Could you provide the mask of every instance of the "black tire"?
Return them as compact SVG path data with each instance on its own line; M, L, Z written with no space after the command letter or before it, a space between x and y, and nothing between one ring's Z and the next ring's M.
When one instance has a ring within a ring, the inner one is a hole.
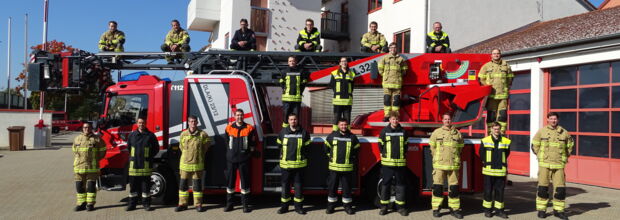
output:
M178 200L177 191L178 193L178 187L176 181L173 174L166 169L158 169L152 172L151 179L151 195L155 203L164 204L175 204Z

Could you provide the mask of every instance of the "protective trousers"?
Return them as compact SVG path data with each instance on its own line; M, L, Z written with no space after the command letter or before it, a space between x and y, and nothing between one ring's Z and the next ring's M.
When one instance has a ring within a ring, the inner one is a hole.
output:
M302 192L304 178L305 168L295 168L291 169L281 169L281 185L282 189L281 196L281 203L286 204L290 203L291 197L290 199L291 182L293 182L294 188L294 201L297 205L297 203L302 203L304 199Z
M250 193L250 164L249 166L250 160L236 163L231 162L227 162L226 176L227 178L227 193L231 194L235 192L236 183L237 175L237 171L239 171L241 193L246 194Z
M351 189L351 185L353 176L353 172L345 172L329 171L328 182L328 202L332 203L337 202L338 198L337 191L340 183L342 190L342 203L344 204L352 202Z
M507 111L507 107L508 99L498 99L488 98L486 105L487 115L487 130L488 135L490 135L492 123L496 121L501 125L501 133L504 134L506 130L508 117Z
M191 172L180 170L179 198L179 206L186 206L188 203L189 195L188 188L189 190L188 181L190 178L192 181L192 186L194 202L194 206L198 206L202 204L202 199L203 195L202 188L202 171Z
M433 173L433 186L432 193L433 191L432 202L432 210L439 210L444 198L443 196L444 188L443 190L444 183L447 178L448 184L448 207L453 210L460 210L460 200L458 180L458 174L459 170L442 170L434 169L432 175Z
M150 201L151 176L129 176L130 194L129 196L131 201L129 201L135 203L139 195L141 195L144 202Z
M333 129L335 131L339 130L338 129L337 125L339 120L343 119L347 121L349 125L351 122L351 114L352 106L350 105L335 105L333 106L334 110Z
M191 48L190 48L189 44L179 44L175 52L190 52ZM169 62L175 61L173 60L175 59L183 59L184 57L183 55L179 54L173 56L167 55L166 54L165 59ZM172 52L170 47L171 46L164 44L161 45L161 50L164 52Z
M504 195L504 191L506 180L506 176L495 176L483 175L484 180L483 209L488 210L494 207L495 209L500 210L504 209L504 204L503 199Z
M400 88L398 89L388 88L384 88L384 115L386 118L389 114L389 112L393 111L398 112L400 108L400 98L401 92Z
M283 112L284 114L282 128L288 127L288 115L292 113L295 113L297 116L299 120L300 116L300 114L299 116L301 106L301 102L291 102L283 101Z
M565 184L565 176L564 169L551 169L539 166L538 179L538 189L536 201L536 209L539 211L546 211L547 206L550 200L549 185L553 183L553 209L559 212L563 212L565 208L566 189Z
M77 200L76 204L79 205L86 203L89 205L94 205L96 202L96 191L97 193L96 185L96 181L98 177L98 173L84 173L80 174L76 173L74 176L75 183L77 194Z
M389 204L391 195L391 191L392 181L395 181L395 203L400 206L405 206L406 191L406 187L405 172L406 167L398 167L382 166L381 171L382 180L381 184L380 201L381 205L385 205Z

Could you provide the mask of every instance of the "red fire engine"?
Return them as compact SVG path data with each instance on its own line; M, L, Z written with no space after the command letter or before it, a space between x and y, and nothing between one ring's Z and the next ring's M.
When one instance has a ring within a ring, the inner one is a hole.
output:
M340 56L351 59L350 66L356 73L355 86L381 87L381 80L377 70L377 62L385 54L340 53L254 52L232 51L212 51L196 53L185 53L185 58L181 64L153 64L168 54L160 53L108 53L90 54L82 51L71 55L57 55L39 51L35 63L30 64L32 83L39 83L42 90L58 84L49 83L54 77L63 79L62 88L80 87L96 73L109 74L109 70L183 70L189 73L183 80L172 81L142 72L122 76L119 71L119 82L102 90L102 111L98 125L101 134L107 144L107 155L101 162L102 167L101 188L109 190L125 190L128 154L126 147L126 137L133 129L138 116L147 116L147 128L155 133L161 146L152 177L153 185L152 192L154 196L166 201L176 200L179 152L178 147L180 133L187 127L185 122L188 115L198 115L199 127L213 137L214 144L206 156L204 187L206 193L223 193L225 189L224 171L225 167L224 129L228 122L232 122L234 110L240 108L245 110L245 121L257 127L259 156L252 158L252 193L280 192L279 168L278 163L279 149L275 142L280 123L275 111L270 111L274 104L269 101L267 89L275 85L286 66L286 59L292 55L298 57L301 65L310 72L310 86L325 87L329 81L331 71L335 70ZM459 126L468 126L482 119L483 107L491 88L479 84L477 80L478 69L490 58L484 54L400 54L408 60L409 70L405 77L402 92L401 123L414 137L409 139L408 171L409 198L430 194L432 182L432 160L428 146L428 138L433 129L441 125L440 115L446 111L454 112L454 125ZM374 200L380 180L379 174L380 158L377 145L377 137L381 129L387 125L383 120L383 110L378 110L358 116L351 125L360 133L361 146L354 189L355 194L365 194ZM305 186L306 193L322 193L326 192L327 159L322 148L323 139L327 134L313 134L313 144L309 152L309 164ZM478 192L482 190L481 166L477 153L478 139L466 139L462 155L461 192ZM308 115L305 120L311 121Z

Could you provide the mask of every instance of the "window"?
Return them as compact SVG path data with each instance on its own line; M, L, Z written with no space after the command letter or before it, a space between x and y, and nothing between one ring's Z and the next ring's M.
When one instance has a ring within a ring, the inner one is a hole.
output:
M269 9L265 8L252 7L251 10L250 28L259 36L267 36L267 35L269 31Z
M530 145L529 141L530 129L530 96L531 80L530 82L531 75L529 71L524 71L520 72L515 72L515 76L512 83L509 96L508 125L506 134L513 142L511 145L511 150L517 152L529 152Z
M381 9L382 5L382 0L368 0L368 12L370 13L378 10Z
M148 110L148 96L143 94L141 95L120 95L111 97L110 101L109 101L106 119L109 127L113 127L124 126L131 126L137 122L138 117L146 117Z
M398 49L400 53L409 53L410 49L410 30L404 30L406 31L399 32L395 34L394 35L394 41L397 45L397 49Z

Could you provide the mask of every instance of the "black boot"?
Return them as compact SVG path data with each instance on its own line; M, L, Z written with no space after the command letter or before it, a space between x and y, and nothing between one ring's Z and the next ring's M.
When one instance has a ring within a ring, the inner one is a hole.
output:
M508 216L504 210L505 209L498 209L495 214L497 216L504 219L508 219Z
M381 204L380 210L379 214L382 215L382 216L387 214L388 212L388 208L387 204Z
M306 213L306 212L303 208L303 203L299 202L295 202L294 207L295 205L295 212L301 215L305 215Z
M86 207L87 211L94 211L95 209L94 204L88 204Z
M458 219L462 219L463 217L463 215L462 215L460 210L451 210L451 213L450 214L454 217Z
M441 218L440 210L433 210L433 217L439 218L440 216Z
M151 207L151 197L149 197L151 196L147 197L143 199L143 204L142 202L143 208L147 211L151 211L155 210Z
M203 207L202 204L198 204L200 205L197 205L195 209L196 209L197 212L204 212L206 211L206 207Z
M568 220L568 217L565 212L559 212L555 210L554 211L554 216L560 219L564 220Z
M355 211L351 203L346 203L343 205L344 207L345 212L349 215L354 215L355 213Z
M404 205L398 205L398 213L402 216L408 216L409 214L408 210L407 209Z
M328 202L326 210L326 214L330 214L334 213L334 211L336 204L335 202Z
M249 194L242 194L241 197L243 209L244 214L245 213L250 213L252 210L249 205Z
M538 211L537 213L537 217L540 218L546 218L546 212L544 211Z
M233 210L233 204L234 194L232 193L227 193L226 198L226 204L224 208L224 212L229 212Z
M175 208L175 212L179 212L182 211L187 210L188 206L187 208L187 205L180 205Z
M493 216L492 209L484 209L484 216L488 218L492 218Z
M281 205L277 212L279 214L283 214L288 212L289 208L289 204L287 203L281 203Z
M126 211L131 211L136 209L137 197L129 197L128 199L127 208L126 206Z
M86 209L86 203L82 203L81 205L77 205L74 209L74 211L81 211Z

